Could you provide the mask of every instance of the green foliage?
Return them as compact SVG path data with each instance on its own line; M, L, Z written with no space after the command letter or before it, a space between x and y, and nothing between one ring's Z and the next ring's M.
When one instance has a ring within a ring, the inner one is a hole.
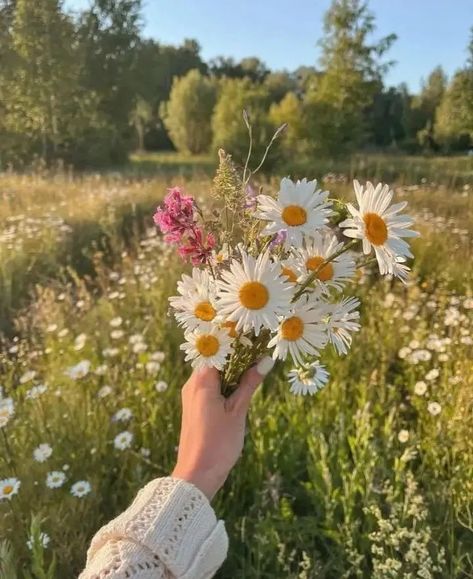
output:
M450 149L464 149L473 145L473 66L455 74L437 111L435 123L435 136L438 141Z
M200 154L208 151L212 140L210 122L216 99L216 85L212 80L204 76L197 70L191 70L183 77L174 79L169 101L161 106L160 113L172 141L178 151L194 154Z

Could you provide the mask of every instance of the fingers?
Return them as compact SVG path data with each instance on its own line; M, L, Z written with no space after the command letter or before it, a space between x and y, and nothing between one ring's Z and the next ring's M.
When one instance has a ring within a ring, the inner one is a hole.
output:
M254 366L245 372L242 377L239 385L235 392L229 397L228 402L232 409L246 414L248 410L252 397L258 386L263 380L265 375L268 374L273 367L275 362L271 357L265 357L255 366Z
M194 370L184 388L187 390L201 388L213 394L220 394L220 373L214 368L202 368L200 369Z

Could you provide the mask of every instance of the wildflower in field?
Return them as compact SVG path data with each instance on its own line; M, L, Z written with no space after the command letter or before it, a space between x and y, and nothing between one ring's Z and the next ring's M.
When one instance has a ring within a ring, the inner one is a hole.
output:
M19 382L21 385L25 384L33 380L36 376L37 372L31 370L26 372L20 377Z
M427 384L423 381L417 381L414 387L414 393L419 396L423 396L426 393L427 389Z
M433 368L425 375L425 379L428 381L433 381L437 379L439 377L440 373L438 369L437 368Z
M45 384L40 384L34 386L27 391L25 395L26 400L27 399L36 399L46 392L48 388Z
M403 429L401 430L400 430L397 437L400 443L404 444L405 443L409 440L409 431L407 430Z
M299 364L303 364L303 359L305 355L314 356L318 355L320 349L326 345L327 340L326 324L322 323L326 311L315 303L304 303L299 301L285 318L282 319L277 332L268 343L268 348L274 348L273 357L277 359L285 360L289 354L294 362Z
M39 543L43 548L47 548L50 542L50 536L43 532L42 531L39 535ZM34 542L34 541L33 537L31 537L27 540L26 544L29 550L33 550Z
M433 402L429 402L427 408L429 413L433 416L439 415L442 409L441 406L438 402L432 401Z
M73 380L81 379L87 376L90 370L91 366L91 362L88 360L82 360L77 364L65 370L64 374Z
M138 342L134 344L133 343L132 349L133 353L138 354L145 352L148 348L148 345L144 342Z
M209 274L206 270L200 270L193 267L192 277L184 274L177 285L177 289L180 295L169 298L170 303L175 312L175 316L178 323L187 329L192 330L203 322L211 322L216 316L216 295L215 284L211 282Z
M69 331L67 328L64 328L58 332L58 337L61 339L68 335Z
M105 375L108 369L108 366L105 364L101 364L103 365L99 365L94 371L94 374L98 375L96 376L101 376Z
M64 472L60 471L52 471L47 474L46 481L46 486L51 489L61 488L66 480L66 476Z
M158 393L161 393L167 390L168 386L167 382L161 380L156 383L155 388Z
M116 328L120 327L122 325L123 321L124 320L120 317L115 317L109 322L111 327Z
M339 243L335 235L328 233L323 234L315 232L312 239L306 241L305 246L300 249L296 252L298 269L304 272L306 276L316 271L316 280L319 286L324 293L329 293L329 289L332 288L341 291L345 282L349 281L355 275L355 263L352 257L347 253L343 253L333 260L320 268L324 262L334 254L342 249L345 244Z
M329 374L326 370L325 367L318 362L311 363L313 364L292 370L288 374L288 378L291 385L290 390L294 395L313 395L326 385L329 378Z
M150 359L159 363L160 363L164 362L165 358L165 353L161 351L157 351L150 354Z
M218 311L226 320L237 322L236 329L245 332L253 329L257 337L261 328L265 327L274 330L278 329L278 317L289 312L293 289L291 285L279 275L279 264L270 262L270 257L268 252L259 255L257 259L241 250L241 262L233 259L230 265L230 269L222 272L222 280L218 280Z
M57 324L49 324L46 328L46 332L48 333L52 333L56 331L57 329Z
M338 354L344 355L348 353L352 340L351 333L359 331L360 325L357 320L359 319L359 312L356 308L361 304L357 298L352 297L345 298L340 302L333 304L328 304L327 307L329 315L327 326L328 341L333 345Z
M145 368L147 373L151 375L155 375L159 372L161 368L161 364L158 362L154 361L150 361L146 363Z
M114 438L114 447L119 450L123 450L128 449L131 445L133 438L133 434L128 431L124 431L120 433Z
M358 204L358 209L349 203L347 207L351 217L340 223L340 227L344 228L344 234L348 237L362 240L364 254L368 254L374 249L381 274L391 274L403 278L406 270L405 265L402 269L398 266L407 258L412 256L409 246L403 238L418 236L417 232L408 229L414 222L411 217L398 215L407 204L407 202L403 202L390 206L393 196L393 192L388 185L379 184L375 187L368 181L365 188L355 179L354 184L355 193Z
M110 334L110 338L113 340L119 340L123 338L125 334L125 332L124 331L120 329L115 329L117 330L113 330Z
M112 348L106 348L102 351L102 355L107 358L108 357L113 358L111 357L116 357L120 352L119 348L114 347Z
M411 353L411 348L406 346L403 346L398 352L398 357L401 359L406 359Z
M78 498L81 498L85 496L91 492L91 484L87 481L83 480L75 483L71 486L70 493L74 496Z
M5 427L13 416L15 411L14 403L12 398L0 398L0 428Z
M46 461L52 454L53 450L51 446L47 443L43 443L38 446L33 452L33 456L34 460L41 463Z
M420 362L426 362L431 360L432 356L431 352L426 349L421 349L413 351L407 358L407 361L413 364L417 364Z
M470 298L465 298L462 305L463 305L463 308L469 310L469 309L473 309L473 297L468 297Z
M87 336L85 333L81 333L75 338L73 346L74 350L78 351L82 350L85 346L87 340Z
M21 481L14 477L11 478L0 480L0 500L6 499L10 500L12 496L18 493L19 489L21 485Z
M111 386L107 385L105 385L101 387L97 393L98 398L104 398L111 394L113 390L112 390Z
M308 181L304 179L295 183L290 178L282 178L277 199L266 195L257 196L258 206L256 217L262 220L271 222L262 230L262 235L273 235L284 231L286 235L285 240L285 247L301 247L305 235L309 238L314 236L315 232L323 228L332 212L330 202L327 202L328 192L317 189L317 181Z
M147 448L142 447L140 450L140 453L143 457L148 458L151 454L151 450Z
M169 243L179 243L181 239L194 225L196 221L195 208L195 203L193 198L182 193L178 186L170 189L164 200L163 207L158 208L154 216L154 221L164 235L165 240Z
M128 408L122 408L115 413L112 418L112 421L117 422L125 422L129 420L133 417L133 415L132 411Z
M181 345L181 349L185 352L186 356L185 361L191 361L193 368L213 367L222 370L226 360L232 349L232 339L226 331L219 328L218 326L206 323L191 331L186 332L185 337L185 342Z

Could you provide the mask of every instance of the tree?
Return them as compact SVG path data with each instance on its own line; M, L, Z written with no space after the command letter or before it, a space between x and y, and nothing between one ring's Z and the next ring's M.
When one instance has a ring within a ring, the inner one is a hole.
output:
M375 29L373 16L368 10L366 3L359 0L334 0L325 17L325 37L322 42L322 51L321 63L323 72L318 83L307 92L304 99L312 134L314 139L314 148L319 152L338 154L354 147L362 141L366 127L364 112L382 84L382 76L391 63L382 63L380 59L389 48L395 39L395 35L390 35L371 45L369 39Z
M248 132L242 118L243 109L248 112L253 129L253 151L256 159L261 156L273 133L273 128L268 116L268 112L270 104L270 93L265 85L252 83L249 78L239 79L227 79L221 81L219 95L212 119L213 145L215 149L222 148L230 152L237 162L244 162L248 147Z
M302 102L294 92L288 92L279 103L273 103L270 108L269 117L276 128L286 123L288 124L281 141L281 147L288 158L299 153L305 152L306 146L307 134L305 128L305 117Z
M215 83L209 78L204 76L197 70L191 70L183 77L174 79L170 95L169 101L161 107L160 113L174 145L180 151L195 154L206 152L209 148L212 140L211 127L211 118L216 98L216 92Z
M147 126L153 119L153 113L151 105L141 97L138 97L136 104L131 113L130 121L135 128L137 134L138 144L138 151L144 151L145 147L144 139Z

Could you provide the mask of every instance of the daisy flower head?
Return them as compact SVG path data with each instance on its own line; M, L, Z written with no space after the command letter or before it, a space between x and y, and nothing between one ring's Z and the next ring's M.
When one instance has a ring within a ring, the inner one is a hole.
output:
M358 323L359 313L357 309L360 304L358 298L351 297L345 298L340 302L333 304L328 304L329 314L329 318L327 324L328 339L333 345L339 355L347 354L349 347L350 349L352 338L351 333L360 330L360 324Z
M0 500L6 499L10 500L12 496L18 493L21 483L17 478L13 477L6 479L0 480Z
M343 253L328 263L321 265L334 254L342 249L344 244L338 241L335 235L328 233L321 233L317 232L313 235L313 239L307 239L304 247L298 250L297 255L298 266L307 276L316 271L316 282L323 293L328 293L330 287L340 291L343 289L343 284L353 278L355 271L355 263L352 257L349 253Z
M328 381L329 375L324 366L317 362L315 362L310 365L305 367L301 367L290 371L288 375L289 381L291 383L290 392L296 395L312 395L322 389Z
M175 311L175 316L178 323L190 331L202 323L211 321L216 317L215 294L215 285L211 283L210 277L208 271L193 268L192 277L184 274L178 283L177 288L180 295L169 298L171 306Z
M128 431L124 431L120 433L114 438L114 447L119 450L125 450L130 447L133 440L133 434Z
M190 361L193 367L198 369L206 367L216 367L219 371L223 369L227 357L232 350L232 339L227 330L221 328L208 322L191 331L186 332L185 337L186 341L180 347L186 354L185 360Z
M15 410L14 405L12 398L0 398L0 429L6 426L14 414Z
M225 320L237 322L234 330L246 332L252 329L257 337L262 327L274 330L278 328L280 316L286 315L289 310L293 292L293 286L280 275L280 263L271 263L268 251L255 258L241 249L241 262L234 259L230 265L230 269L222 272L222 280L218 280L217 302L219 313Z
M257 196L258 204L256 217L269 223L263 231L263 235L274 235L282 232L286 233L284 244L286 248L301 246L304 236L312 237L315 231L323 228L332 214L331 203L327 202L328 192L317 189L317 180L309 181L305 180L294 182L288 178L282 178L280 186L280 190L276 199L266 195Z
M47 443L43 443L38 446L33 452L33 457L36 462L40 462L40 463L44 462L51 456L53 451L52 447L48 444Z
M310 303L303 303L299 301L291 311L280 323L277 334L273 336L268 344L268 348L274 347L273 358L285 360L289 354L296 363L302 364L304 355L317 355L319 349L323 348L327 342L326 325L323 321L326 313L324 308Z
M91 484L87 481L83 480L75 483L71 486L70 493L74 496L78 498L81 498L85 496L91 492Z
M280 274L284 279L292 284L297 284L298 281L301 274L298 261L293 257L289 257L289 258L281 261L281 272Z
M62 471L52 471L47 474L46 481L46 486L51 489L59 488L63 485L66 480L66 474Z
M388 188L390 186L380 183L375 187L368 181L365 188L355 179L354 184L355 193L358 204L358 209L351 204L347 204L351 217L340 223L340 227L345 228L344 233L347 237L363 240L363 252L367 255L374 249L381 275L389 274L394 275L404 280L407 274L407 266L402 265L406 258L413 257L408 244L403 238L416 237L418 233L407 228L413 224L414 220L408 216L398 215L406 205L407 201L390 205L393 197L393 191Z
M125 407L120 409L112 416L112 421L115 422L125 422L130 420L133 416L131 409Z

